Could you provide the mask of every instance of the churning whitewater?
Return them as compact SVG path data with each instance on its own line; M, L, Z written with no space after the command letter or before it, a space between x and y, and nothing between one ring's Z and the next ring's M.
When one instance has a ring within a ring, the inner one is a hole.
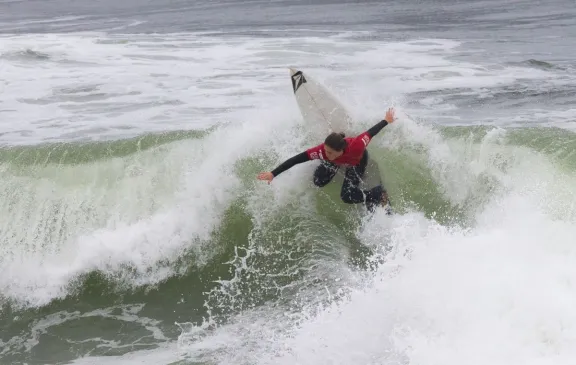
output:
M0 3L0 253L0 364L196 364L567 365L576 362L576 289L576 166L573 100L576 94L573 11L558 0L536 9L531 3L498 4L494 1L421 5L356 3L304 4L299 1L173 4L62 4L55 0L37 7L16 1ZM354 128L360 133L382 119L388 106L396 107L398 119L371 142L372 157L379 163L396 215L367 214L363 208L342 203L338 183L319 189L312 185L313 162L296 166L266 185L255 175L318 143L306 129L292 91L287 67L300 68L331 89L356 119Z

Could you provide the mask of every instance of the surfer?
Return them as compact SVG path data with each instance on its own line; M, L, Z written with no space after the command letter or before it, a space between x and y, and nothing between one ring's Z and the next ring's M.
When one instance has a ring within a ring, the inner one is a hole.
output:
M346 167L345 177L341 191L341 199L346 203L352 204L365 203L369 211L373 211L378 204L388 207L387 213L391 214L389 207L389 200L387 192L383 186L379 185L369 190L362 190L359 186L362 177L364 176L368 161L368 153L366 149L371 139L375 136L387 125L394 122L394 108L389 108L384 119L363 133L355 137L345 137L344 133L338 133L334 132L328 135L323 143L290 158L270 172L263 172L258 175L258 179L270 182L277 176L297 164L316 159L322 160L320 165L316 169L313 176L313 181L316 186L322 187L328 184L334 177L340 167Z

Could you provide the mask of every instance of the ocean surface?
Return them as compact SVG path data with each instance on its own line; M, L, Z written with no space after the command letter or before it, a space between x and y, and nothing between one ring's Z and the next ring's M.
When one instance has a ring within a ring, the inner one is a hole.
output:
M0 0L0 364L115 364L352 365L574 365L576 361L576 9L575 1L485 0L353 1L333 0L217 1ZM267 184L254 177L318 142L309 134L292 93L288 67L301 69L331 89L354 116L358 133L382 119L388 107L395 106L399 120L385 128L369 145L397 214L367 216L362 208L341 203L338 183L315 189L310 178L316 163L300 164Z

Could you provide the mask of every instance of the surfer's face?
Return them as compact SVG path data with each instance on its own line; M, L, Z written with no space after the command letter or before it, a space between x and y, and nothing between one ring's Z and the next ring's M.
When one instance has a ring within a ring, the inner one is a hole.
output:
M339 157L343 154L343 151L338 151L333 149L326 145L325 146L326 158L327 156L328 160L334 160Z

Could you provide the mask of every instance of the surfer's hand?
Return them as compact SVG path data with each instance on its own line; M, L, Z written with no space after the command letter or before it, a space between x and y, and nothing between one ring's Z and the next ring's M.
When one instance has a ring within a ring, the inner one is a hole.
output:
M389 124L394 122L396 120L394 119L395 115L394 108L389 108L386 113L385 119Z
M268 185L272 181L274 177L272 173L270 172L262 172L256 177L260 180L268 181Z

